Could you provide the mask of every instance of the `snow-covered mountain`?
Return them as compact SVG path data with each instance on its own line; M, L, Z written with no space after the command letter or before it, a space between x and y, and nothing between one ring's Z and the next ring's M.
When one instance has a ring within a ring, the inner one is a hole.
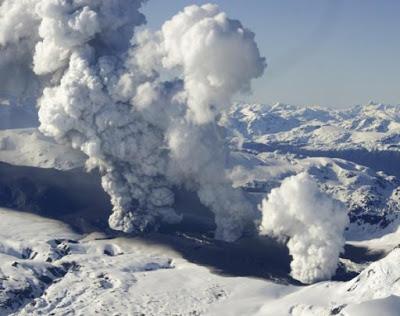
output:
M23 129L12 129L0 130L0 148L1 156L0 161L16 165L46 168L53 168L59 170L68 170L84 166L85 157L84 154L61 145L55 143L50 139L44 136L35 128L25 128Z
M399 143L400 137L400 106L396 106L370 103L364 106L356 106L347 110L334 110L317 106L309 107L303 107L281 104L279 103L273 106L254 104L236 104L224 119L224 124L230 127L230 129L243 135L245 141L251 141L266 145L295 146L310 150L318 150L323 151L352 149L385 150L398 151L400 147Z
M230 135L236 142L243 143L244 148L259 151L277 151L301 154L307 156L342 158L363 165L371 167L378 171L384 171L389 174L400 176L400 172L397 166L397 161L400 156L400 106L385 105L372 103L364 106L356 106L347 110L332 110L316 106L310 107L303 107L280 104L272 106L255 104L236 104L229 113L222 118L221 123L231 131Z

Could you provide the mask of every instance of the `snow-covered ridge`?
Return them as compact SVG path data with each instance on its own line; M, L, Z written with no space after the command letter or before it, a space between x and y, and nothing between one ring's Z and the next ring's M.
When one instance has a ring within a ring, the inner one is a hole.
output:
M52 168L60 170L66 170L83 167L86 158L84 154L65 146L56 143L47 137L43 136L36 128L25 128L23 129L14 129L0 130L0 161L16 165L45 168Z
M226 116L222 119L222 124L239 133L243 136L244 140L269 145L279 144L281 146L287 145L296 146L311 150L327 150L356 149L400 151L400 106L369 103L363 106L357 106L344 110L337 110L314 106L302 107L277 103L273 106L256 104L235 104Z

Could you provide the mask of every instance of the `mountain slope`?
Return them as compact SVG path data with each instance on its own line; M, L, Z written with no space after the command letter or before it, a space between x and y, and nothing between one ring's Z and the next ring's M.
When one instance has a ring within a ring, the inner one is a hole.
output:
M400 290L398 263L400 259L400 249L395 249L384 258L370 265L357 277L347 282L323 282L310 286L299 286L280 284L265 280L243 277L224 276L184 259L180 253L158 242L139 238L108 238L97 232L86 236L75 233L64 224L32 215L2 209L0 227L0 266L1 270L0 285L0 315L57 315L97 313L101 315L267 315L358 315L352 312L363 310L371 304L376 304L388 310L398 305ZM396 315L391 312L384 315Z

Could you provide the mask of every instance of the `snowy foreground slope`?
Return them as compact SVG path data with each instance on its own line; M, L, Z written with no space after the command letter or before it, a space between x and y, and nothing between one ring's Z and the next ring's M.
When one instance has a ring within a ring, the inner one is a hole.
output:
M280 284L253 278L222 276L198 265L189 262L168 247L137 238L107 238L103 234L95 233L84 236L73 232L65 224L32 215L1 209L0 236L0 315L9 315L200 315L204 314L213 315L375 315L366 313L369 304L379 304L387 313L381 315L395 315L400 307L400 299L393 295L400 295L398 263L400 259L400 249L393 250L385 258L370 265L356 278L347 282L324 282L306 287Z
M289 257L284 247L265 240L245 239L233 244L213 241L211 232L215 229L212 216L204 211L192 197L177 193L178 210L182 212L184 220L181 225L162 227L159 233L137 236L117 234L107 228L107 218L111 208L107 196L101 189L99 176L95 173L87 174L82 170L85 158L82 154L43 137L27 119L12 129L0 122L0 207L10 208L0 210L0 315L157 315L399 315L400 305L400 248L400 233L397 229L400 219L400 188L397 140L400 136L400 113L395 106L371 105L344 111L335 111L318 108L299 108L287 106L236 105L228 115L222 118L233 153L229 163L232 169L229 175L236 187L241 187L255 208L267 194L289 176L306 171L315 179L320 189L344 203L349 213L351 223L346 231L347 245L334 281L322 282L309 286L301 285L289 276Z

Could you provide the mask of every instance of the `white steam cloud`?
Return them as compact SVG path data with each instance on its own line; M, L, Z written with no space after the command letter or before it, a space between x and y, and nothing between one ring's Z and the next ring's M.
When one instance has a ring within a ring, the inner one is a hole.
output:
M144 24L145 20L139 10L144 0L2 0L0 6L0 80L6 80L5 68L1 68L11 57L19 67L27 69L36 75L37 86L44 88L38 101L40 129L43 133L84 152L88 157L87 168L99 168L102 174L102 185L111 198L114 210L109 220L111 228L128 232L154 229L160 221L179 222L180 216L175 213L173 188L183 186L198 193L200 200L214 212L217 226L216 238L231 241L239 238L247 225L252 225L255 212L239 190L234 190L226 175L225 162L228 152L215 121L219 114L228 106L233 93L249 90L251 79L261 76L266 66L254 40L254 34L243 27L239 21L231 20L214 5L190 6L165 23L160 31L153 33L146 30L133 35L135 27ZM178 74L176 78L168 79L172 74Z
M343 250L345 241L343 236L344 230L348 224L348 216L341 203L321 192L313 179L306 172L287 178L282 183L280 187L272 190L267 198L263 200L261 207L262 215L261 234L274 236L284 240L288 238L287 246L293 259L291 263L291 273L292 277L304 283L311 283L332 277L336 271L340 254Z
M8 98L16 103L24 103L29 100L32 103L40 94L40 86L38 78L36 78L31 68L32 60L32 51L38 39L38 21L31 11L36 0L16 1L10 1L0 0L0 98Z

